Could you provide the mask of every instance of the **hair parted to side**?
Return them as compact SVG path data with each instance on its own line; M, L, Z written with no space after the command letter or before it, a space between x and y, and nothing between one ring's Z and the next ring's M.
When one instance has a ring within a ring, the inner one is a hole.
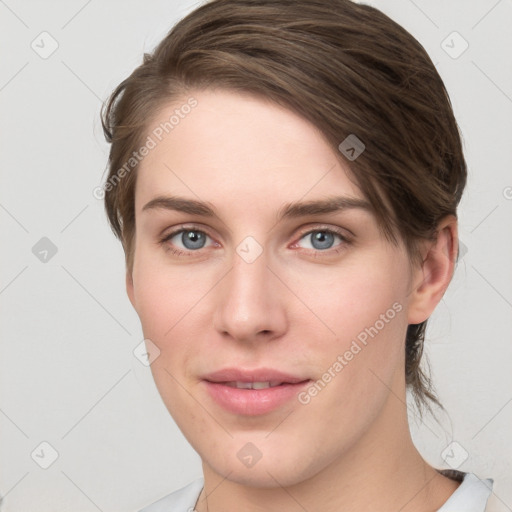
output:
M372 206L382 232L393 244L401 237L413 262L419 263L418 241L434 238L438 222L448 214L455 215L466 181L467 172L459 131L445 87L430 58L420 43L403 28L379 10L347 0L213 0L201 6L177 23L151 54L145 54L142 64L115 89L102 111L102 120L105 137L111 145L109 157L109 180L126 163L147 137L151 122L160 107L185 99L197 90L220 89L247 93L270 100L295 112L316 126L350 170L357 184ZM113 231L123 244L128 272L133 268L135 228L135 192L137 165L115 185L105 190L105 208ZM429 379L420 366L427 321L408 327L406 343L406 381L420 410L431 401L439 405ZM349 134L355 134L367 147L357 159L350 162L338 152L338 146Z

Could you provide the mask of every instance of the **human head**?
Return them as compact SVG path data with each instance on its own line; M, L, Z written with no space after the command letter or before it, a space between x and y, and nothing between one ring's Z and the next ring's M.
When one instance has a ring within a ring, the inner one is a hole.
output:
M390 242L403 241L413 264L420 264L419 241L433 239L439 221L449 215L455 215L466 181L466 168L458 129L444 85L423 47L405 30L377 9L345 0L326 1L318 0L215 0L201 6L177 24L152 53L144 56L144 61L113 93L104 111L103 123L106 136L111 145L105 204L112 228L123 244L128 274L132 272L134 262L135 222L135 192L139 162L119 179L114 180L119 171L146 140L158 109L171 101L189 97L195 91L218 89L244 92L267 99L296 113L313 124L334 148L353 133L366 145L364 152L351 162L339 152L339 158L350 169L352 177L373 207L380 228ZM426 321L408 327L405 360L405 378L419 402L433 397L428 381L420 367Z

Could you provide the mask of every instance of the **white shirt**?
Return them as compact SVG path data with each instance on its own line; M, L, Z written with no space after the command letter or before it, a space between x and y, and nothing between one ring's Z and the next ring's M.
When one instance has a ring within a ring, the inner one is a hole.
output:
M486 505L489 497L492 491L493 479L488 479L480 480L477 476L471 473L466 473L461 484L453 494L437 512L486 512ZM185 487L171 493L139 511L140 512L192 512L202 489L204 482L203 477L194 481Z

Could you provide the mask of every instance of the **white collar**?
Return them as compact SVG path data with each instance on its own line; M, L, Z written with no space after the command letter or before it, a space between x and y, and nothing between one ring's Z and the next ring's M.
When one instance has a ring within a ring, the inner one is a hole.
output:
M437 512L484 512L489 497L492 491L493 479L480 479L474 474L470 473L466 473L462 482L457 489Z

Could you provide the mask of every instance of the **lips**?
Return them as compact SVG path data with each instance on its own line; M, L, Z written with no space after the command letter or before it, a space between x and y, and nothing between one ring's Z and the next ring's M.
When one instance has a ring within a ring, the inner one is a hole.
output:
M203 379L212 382L222 383L235 382L247 382L251 383L258 382L262 382L294 384L301 382L305 380L309 380L308 377L301 377L282 372L278 370L263 368L248 370L244 370L237 368L227 368L208 374Z
M245 370L233 368L228 368L206 375L203 381L209 395L215 403L227 411L234 414L252 416L265 414L277 409L291 400L310 382L309 378L293 375L276 370L264 368Z

